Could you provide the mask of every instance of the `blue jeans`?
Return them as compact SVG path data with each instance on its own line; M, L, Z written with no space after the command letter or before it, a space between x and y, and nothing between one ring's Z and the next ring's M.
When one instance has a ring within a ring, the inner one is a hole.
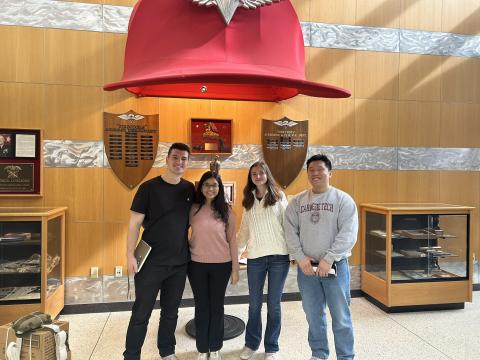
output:
M309 326L308 339L310 347L312 351L312 355L321 359L328 359L329 353L327 336L326 305L328 305L332 319L332 328L334 335L335 349L338 360L354 359L354 339L353 328L349 306L350 304L350 274L348 261L345 259L337 262L337 276L324 278L316 276L306 276L298 267L297 272L298 283L302 299L302 304Z
M263 297L263 290L266 277L268 273L267 315L267 322L264 340L265 352L277 352L279 349L278 343L281 327L281 298L290 263L288 255L270 255L248 260L247 269L249 292L249 316L246 328L245 344L249 349L258 350L262 337L262 329L261 312Z

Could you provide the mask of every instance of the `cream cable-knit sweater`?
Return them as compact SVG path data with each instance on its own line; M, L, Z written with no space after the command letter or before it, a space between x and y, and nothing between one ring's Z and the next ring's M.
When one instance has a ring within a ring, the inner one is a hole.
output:
M244 210L240 227L237 237L238 246L243 249L246 245L248 252L248 258L251 259L269 255L287 255L288 252L283 227L284 212L288 204L285 194L280 191L281 199L272 206L264 207L265 195L260 202L256 198L253 207L249 210Z

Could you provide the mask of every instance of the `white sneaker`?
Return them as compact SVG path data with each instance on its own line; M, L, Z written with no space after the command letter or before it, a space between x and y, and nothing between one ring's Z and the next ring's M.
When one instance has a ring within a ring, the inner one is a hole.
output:
M221 355L219 351L213 351L215 352L210 352L209 359L212 360L222 360L222 359Z
M249 359L255 354L256 350L253 350L246 346L245 345L240 355L240 359L245 360Z
M279 359L278 353L276 352L270 353L266 352L268 353L265 353L265 360L275 360Z
M179 360L176 356L175 354L172 354L165 357L162 357L162 360Z
M208 353L200 353L199 351L198 355L197 360L208 360Z

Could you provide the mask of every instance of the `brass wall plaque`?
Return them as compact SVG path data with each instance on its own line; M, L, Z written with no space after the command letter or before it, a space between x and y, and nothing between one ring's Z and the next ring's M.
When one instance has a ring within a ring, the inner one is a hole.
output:
M14 162L10 163L0 163L0 193L30 193L34 191L34 181L35 177L34 174L34 164L30 163L19 163Z
M131 189L140 183L147 174L153 165L156 157L158 147L159 115L141 115L131 110L124 114L114 114L104 112L104 141L106 154L113 171L116 175L125 185Z
M263 119L262 126L262 146L264 158L270 169L275 179L283 188L287 188L298 175L302 168L306 157L308 146L308 121L294 121L285 117L279 120L267 120Z

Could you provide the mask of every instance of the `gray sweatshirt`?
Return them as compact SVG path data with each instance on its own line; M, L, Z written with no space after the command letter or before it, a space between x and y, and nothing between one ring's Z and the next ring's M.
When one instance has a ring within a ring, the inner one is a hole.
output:
M307 255L318 260L323 259L331 264L351 255L351 251L357 239L358 227L358 217L357 210L354 200L346 193L331 186L325 193L315 194L309 189L296 195L290 202L285 213L284 228L288 249L298 263Z

